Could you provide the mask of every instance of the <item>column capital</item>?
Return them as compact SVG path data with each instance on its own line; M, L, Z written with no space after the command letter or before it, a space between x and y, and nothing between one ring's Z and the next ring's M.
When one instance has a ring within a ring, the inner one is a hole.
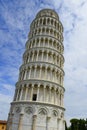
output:
M14 116L14 112L12 112L12 116Z
M48 66L46 64L45 67L46 71L48 68Z
M32 84L31 88L34 88L34 84Z
M51 72L53 69L53 67L50 67Z
M59 94L59 89L57 89L57 94Z
M37 116L37 114L35 114L34 113L33 118L36 118Z
M31 64L30 69L32 69L32 65Z
M44 89L46 89L46 85L44 85Z
M37 66L37 65L34 66L36 70Z
M52 87L52 86L49 87L51 91Z
M54 88L55 92L57 88L55 86Z
M21 118L24 114L22 111L20 114Z
M19 88L22 89L24 85L25 84L21 84Z
M27 89L29 85L29 84L27 82L26 87Z
M52 116L47 116L47 119L48 121L51 117Z
M37 88L40 88L40 84L38 84Z
M37 115L33 115L33 119L32 126L32 130L35 130L36 128L36 123Z
M42 69L42 65L40 63L40 69Z
M42 53L44 53L44 50L42 50Z

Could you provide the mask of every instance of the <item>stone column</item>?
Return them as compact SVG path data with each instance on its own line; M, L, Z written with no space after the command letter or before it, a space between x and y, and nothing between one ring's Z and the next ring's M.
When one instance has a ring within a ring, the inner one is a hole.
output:
M61 105L61 91L59 97L60 95L60 107Z
M34 59L34 52L32 52L32 63Z
M23 114L21 113L19 118L18 129L18 130L22 130L22 126Z
M62 119L58 118L58 130L65 130L65 121Z
M45 67L45 78L47 81L47 67Z
M22 80L22 76L23 74L24 73L20 72L21 73L19 81L20 80L21 81Z
M62 56L61 58L60 66L62 69Z
M54 82L56 82L56 70L55 68L54 75Z
M52 66L50 69L50 80L52 83Z
M49 101L51 104L51 87L49 87Z
M41 43L40 45L41 42L41 39L39 39L38 47L40 47Z
M58 71L58 84L60 84L60 73Z
M31 54L31 52L29 52L29 61L27 62L30 62Z
M61 84L61 72L60 74L60 86Z
M57 68L55 71L55 81L57 84Z
M24 100L28 100L27 99L28 87L26 87L25 95Z
M62 62L60 58L60 69L62 64L61 62Z
M48 62L48 51L47 53L47 57L46 61Z
M39 76L40 80L42 78L41 75L42 66L40 66L40 71Z
M45 20L47 26L47 19L45 19L46 21Z
M33 88L34 86L31 87L31 91L30 100L32 101L33 92Z
M29 78L30 80L31 72L31 66L30 68L29 74Z
M54 88L54 104L56 104L56 88Z
M16 88L14 96L13 101L16 101L17 93L18 93L18 89Z
M12 126L13 122L13 118L14 114L12 113L13 114L9 116L11 116L9 124L8 128L9 126L9 129L7 130L13 130Z
M22 86L20 96L19 100L23 99L22 98L23 91L23 87Z
M57 118L57 130L61 130L59 129L60 127L60 120L61 119Z
M55 63L57 66L57 55L55 55Z
M38 50L37 53L36 61L38 61Z
M51 63L53 63L53 53L51 53Z
M37 92L37 101L39 101L39 95L40 85L38 85Z
M19 74L18 81L22 80L21 79L21 74L22 76L21 71Z
M33 115L32 127L32 130L36 130L36 125L37 115Z
M26 77L26 70L24 70L24 76L23 78L25 81Z
M61 103L62 106L64 106L63 102L64 96L63 92L62 91Z
M50 45L49 38L47 38L47 46L49 49ZM49 34L49 31L48 32Z
M55 71L53 69L52 73L53 77L52 75L53 79L53 83L54 82L55 76Z
M65 130L65 120L63 120L63 130Z
M59 56L59 68L60 66L60 61L61 63L60 59L61 60Z
M30 54L28 54L28 64L29 62Z
M34 62L36 62L37 54L37 52L35 52L34 57Z
M25 79L27 80L28 70L26 68L26 75Z
M37 66L35 66L34 78L38 78L36 76L36 72Z
M59 106L60 104L60 95L58 90L57 100L59 101L57 102Z
M63 73L61 77L62 78L62 82L61 84L63 87L63 79L64 81L63 77Z
M46 130L50 130L49 123L51 117L47 117L46 120Z
M56 73L56 83L58 83L58 70Z
M24 78L24 75L25 71L23 69L22 74L21 80L25 79Z
M61 74L61 84L63 87L63 74Z
M44 102L46 102L45 97L46 90L46 86L44 86Z
M16 101L18 100L19 90L18 88L17 92Z
M44 53L42 50L42 57L41 61L43 61L43 57Z

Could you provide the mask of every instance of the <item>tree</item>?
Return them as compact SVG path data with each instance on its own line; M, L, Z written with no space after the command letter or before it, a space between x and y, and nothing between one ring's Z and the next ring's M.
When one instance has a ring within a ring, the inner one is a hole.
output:
M77 119L72 119L70 120L71 124L71 130L78 130L78 124L79 120Z
M65 130L68 130L66 120L65 122Z
M82 119L72 119L70 120L71 124L71 126L67 129L70 130L87 130L87 118L86 120Z

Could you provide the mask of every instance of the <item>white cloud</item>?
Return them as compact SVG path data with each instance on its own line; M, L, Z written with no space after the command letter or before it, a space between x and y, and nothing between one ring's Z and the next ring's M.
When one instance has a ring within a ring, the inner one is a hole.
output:
M7 119L8 114L10 106L10 102L12 102L12 96L3 94L0 93L0 119L5 120Z
M0 93L0 102L8 103L12 101L12 96L8 95L5 95Z
M15 87L9 84L3 84L4 89L6 89L10 91L10 92L13 91L14 88Z

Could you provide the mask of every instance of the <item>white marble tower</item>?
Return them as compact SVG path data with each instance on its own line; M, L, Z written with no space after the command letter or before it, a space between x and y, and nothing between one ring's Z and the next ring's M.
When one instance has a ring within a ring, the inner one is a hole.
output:
M30 30L27 42L26 43L26 49L23 55L23 63L20 68L19 71L19 79L16 85L15 93L13 103L12 101L11 106L8 118L7 126L7 130L64 130L65 128L64 111L65 111L63 102L64 96L64 92L65 90L63 85L64 75L63 67L64 61L63 53L64 49L63 42L63 27L56 12L54 10L48 9L43 9L37 14L35 19L32 22L30 26Z

